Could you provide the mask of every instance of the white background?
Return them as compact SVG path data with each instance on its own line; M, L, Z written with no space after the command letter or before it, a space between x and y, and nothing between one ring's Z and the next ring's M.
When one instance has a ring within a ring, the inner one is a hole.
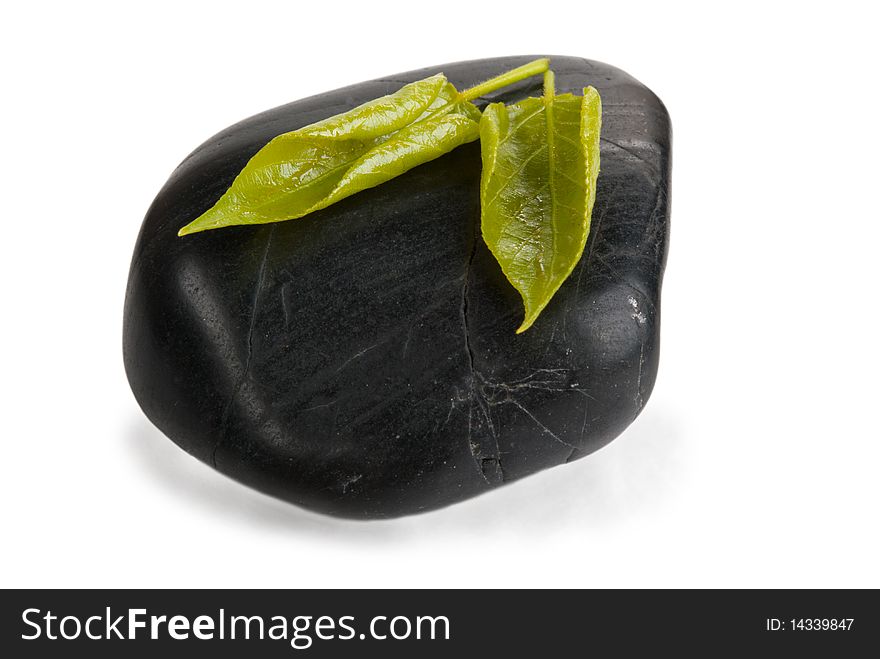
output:
M0 586L429 587L880 586L878 382L878 100L876 21L865 3L708 3L613 2L527 3L461 2L178 2L17 4L2 9L0 51L3 73L0 232L2 442ZM313 515L240 486L186 455L149 424L129 391L121 359L122 308L129 261L143 214L172 169L196 145L236 120L297 98L395 72L468 58L544 52L584 56L618 65L651 87L667 104L674 126L671 251L664 290L661 365L656 389L643 414L624 435L597 454L441 511L396 521L360 523Z

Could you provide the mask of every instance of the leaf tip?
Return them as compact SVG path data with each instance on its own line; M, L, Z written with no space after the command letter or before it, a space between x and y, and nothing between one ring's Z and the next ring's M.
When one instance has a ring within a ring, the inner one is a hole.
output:
M525 311L524 318L520 327L516 330L516 334L521 334L532 327L534 323L539 317L549 302L555 292L537 299L528 298L520 291L523 298L524 309Z
M221 228L230 224L224 221L222 214L219 218L213 214L212 208L178 230L177 236L180 237L201 232L212 229Z
M203 230L197 226L197 220L184 226L178 231L177 236L181 237L195 233Z
M531 327L536 319L538 314L527 314L519 328L516 330L516 334L518 335L523 333Z
M583 88L583 102L585 107L592 108L594 113L601 113L602 104L601 97L597 89L592 86Z

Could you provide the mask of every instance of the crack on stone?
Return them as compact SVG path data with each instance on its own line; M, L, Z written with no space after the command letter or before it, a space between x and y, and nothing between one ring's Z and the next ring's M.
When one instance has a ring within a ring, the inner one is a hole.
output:
M475 367L475 360L473 350L470 343L470 333L468 319L468 297L470 273L472 265L476 252L476 237L474 237L468 259L466 263L463 278L461 297L460 312L463 334L465 348L468 359L468 363L471 374L471 382L473 388L473 382L477 374Z
M405 360L407 356L408 348L412 335L415 324L415 322L409 324L404 344L403 348L402 357Z
M546 359L550 351L554 344L555 335L559 325L559 321L557 319L554 323L553 328L549 337L546 343L545 348L543 354L543 358ZM568 312L568 307L566 307L566 315Z
M614 187L605 194L604 205L601 212L598 217L592 220L589 232L592 239L590 243L590 248L585 256L582 256L581 262L583 267L587 267L592 259L593 252L595 251L595 247L599 242L600 230L603 224L603 220L610 210L618 192L621 187L621 183L615 183ZM577 290L579 291L579 285Z
M354 361L358 359L368 352L374 349L380 345L380 343L377 343L361 350L346 360L341 366L337 368L335 372L338 373L341 371ZM386 340L381 343L387 342Z
M500 476L501 483L505 482L506 476L503 471L497 434L488 409L483 404L477 395L472 395L468 409L468 447L481 476L488 485L493 485L493 478L496 482ZM495 444L495 455L484 456L481 444L473 439L474 399L476 399L479 409L486 421ZM497 464L497 470L493 468Z
M631 148L623 146L623 145L615 141L605 137L600 137L601 141L611 145L624 152L630 155L647 166L655 176L659 176L659 170L656 164L651 162L635 150Z
M500 461L496 458L489 457L491 458L481 458L481 470L484 476L489 472L492 467L497 465L500 471Z
M512 393L525 389L530 389L553 393L572 391L594 400L590 394L576 383L569 384L567 376L571 370L563 368L555 369L540 368L523 378L508 383L490 381L479 375L484 391L484 395L488 403L492 406L506 402L506 400L498 400L494 395L499 391L504 392L507 398ZM490 392L490 396L485 396L485 390ZM543 379L537 378L543 375Z
M328 408L333 406L337 404L338 400L339 399L335 399L329 402L308 407L297 410L299 414L311 411Z
M633 311L629 315L635 322L638 329L640 342L640 350L638 368L634 400L637 407L637 414L644 408L644 397L642 393L642 381L645 364L645 330L644 326L647 321L647 317L645 313L639 309L639 302L633 295L627 296L627 302Z
M473 404L476 401L498 446L497 434L491 419L491 409L503 405L512 405L518 409L534 423L541 433L550 437L556 442L571 449L570 456L582 448L564 440L539 419L516 397L517 393L526 390L534 390L552 393L572 392L584 397L584 420L581 432L581 438L584 434L588 416L588 401L596 399L577 383L570 383L568 376L571 371L565 368L539 368L522 378L509 382L500 382L489 380L475 369L474 376L479 383L470 393L472 398L469 410L469 444L472 449L476 446L471 439L473 432L472 424ZM484 456L471 450L475 460ZM456 402L453 398L450 414Z
M471 404L468 409L468 432L467 441L471 456L482 478L488 485L492 484L488 477L484 468L484 461L481 448L479 444L473 441L472 436L473 405Z
M478 368L470 335L469 308L470 276L478 244L477 226L464 268L461 288L460 315L464 346L469 372L466 392L456 391L443 423L444 427L461 402L468 401L466 441L469 453L482 478L488 484L493 484L492 476L496 474L495 463L502 483L508 479L503 465L498 433L493 418L492 408L502 405L512 405L530 419L543 435L547 435L555 442L570 449L568 460L582 448L565 440L541 421L517 397L517 393L529 390L540 391L548 393L574 392L584 397L584 422L580 433L583 438L588 417L588 401L596 399L576 383L571 383L569 379L571 371L565 368L538 368L522 378L507 382L495 381L485 376ZM484 426L494 442L494 455L485 455L483 446L474 436Z
M576 451L577 447L563 440L539 420L525 407L515 399L512 398L501 402L508 402L514 405L530 418L542 431L542 433L548 434L551 437L557 442Z
M469 383L468 434L467 439L468 447L475 464L484 480L491 485L485 470L487 458L483 458L481 447L477 444L476 451L472 440L473 430L473 403L476 402L483 416L494 443L495 451L493 459L497 462L502 484L507 479L504 471L498 437L488 404L478 384L484 382L483 375L476 369L474 352L470 340L470 330L468 318L468 298L470 275L478 244L478 226L475 222L468 258L465 264L462 285L460 311L464 345L470 372ZM453 399L450 414L455 405L455 399Z
M246 339L247 352L244 367L241 375L233 386L232 393L224 409L219 433L211 454L211 464L216 470L217 466L216 458L218 450L226 438L229 419L233 406L249 374L250 370L253 352L253 337L261 292L265 281L265 275L270 248L276 227L273 223L269 231L259 269L254 292L248 332Z
M438 427L442 428L447 425L454 411L456 410L458 403L464 402L469 400L469 396L463 397L457 388L454 388L455 395L450 400L450 406L447 414L441 426L438 421Z
M287 290L288 284L286 284L281 287L281 304L284 317L284 321L285 327L289 327L291 316L290 301L287 296Z
M652 209L649 221L650 223L646 229L646 234L648 238L653 240L653 246L655 263L661 263L664 257L664 248L667 238L664 228L664 222L668 213L668 207L665 212L660 212L661 208L661 203L668 203L668 196L667 185L661 178L658 182L657 192L654 205Z
M593 398L585 394L584 403L584 408L582 426L580 435L580 439L581 443L583 443L587 425L588 419L589 401ZM575 452L573 450L572 454Z
M548 435L555 441L574 450L579 448L561 438L541 421L514 396L517 392L528 389L542 391L550 393L573 392L585 397L585 406L588 400L596 399L576 383L569 384L567 376L571 372L565 368L554 369L542 368L537 369L527 376L509 383L489 381L477 371L477 376L480 380L479 395L490 408L507 404L515 406L535 423L542 433Z
M363 477L363 474L357 474L352 476L341 481L341 489L343 494L346 494L349 488Z
M644 399L642 394L641 385L644 370L645 360L645 350L644 337L642 337L640 348L639 364L636 385L636 391L635 400L637 407L637 413L643 409L644 405Z
M530 389L553 393L557 393L569 391L577 393L591 400L596 400L588 391L580 387L578 383L569 383L567 375L572 371L566 368L539 368L523 378L506 383L488 380L478 373L477 375L481 382L482 395L490 406L494 406L506 403L513 393L526 389ZM501 391L502 397L497 396Z
M583 63L587 65L587 67L594 71L596 67L595 63L588 59L582 57L580 58L579 58Z

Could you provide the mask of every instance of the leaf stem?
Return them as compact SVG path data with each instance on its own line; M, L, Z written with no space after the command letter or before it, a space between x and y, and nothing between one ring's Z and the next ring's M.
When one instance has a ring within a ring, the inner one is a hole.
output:
M544 97L545 103L551 102L555 96L555 73L551 70L544 71L544 79L543 83L544 89Z
M550 59L546 58L541 58L511 70L477 85L459 92L458 101L471 101L499 89L532 76L548 72Z

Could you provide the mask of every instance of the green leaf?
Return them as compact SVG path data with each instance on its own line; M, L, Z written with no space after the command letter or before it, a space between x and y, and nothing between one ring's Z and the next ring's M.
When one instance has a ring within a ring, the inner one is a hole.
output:
M261 224L299 218L368 188L376 186L479 137L480 111L470 102L480 95L547 70L548 60L541 58L460 93L441 73L407 85L394 93L369 102L344 113L274 138L253 157L214 206L179 231L181 236L206 230L236 225Z
M380 184L418 165L438 157L460 145L478 138L479 111L469 101L457 101L458 93L442 74L407 85L395 93L375 100L342 114L274 138L249 161L228 190L211 209L180 230L179 235L234 225L261 224L302 217L360 191Z
M482 226L483 237L510 282L522 295L526 316L516 333L521 333L530 327L580 260L588 235L599 167L599 139L601 124L601 99L593 87L584 88L583 98L570 94L554 95L552 71L545 74L545 93L543 98L529 98L509 106L497 103L488 106L481 117L480 132L483 167L481 186Z

